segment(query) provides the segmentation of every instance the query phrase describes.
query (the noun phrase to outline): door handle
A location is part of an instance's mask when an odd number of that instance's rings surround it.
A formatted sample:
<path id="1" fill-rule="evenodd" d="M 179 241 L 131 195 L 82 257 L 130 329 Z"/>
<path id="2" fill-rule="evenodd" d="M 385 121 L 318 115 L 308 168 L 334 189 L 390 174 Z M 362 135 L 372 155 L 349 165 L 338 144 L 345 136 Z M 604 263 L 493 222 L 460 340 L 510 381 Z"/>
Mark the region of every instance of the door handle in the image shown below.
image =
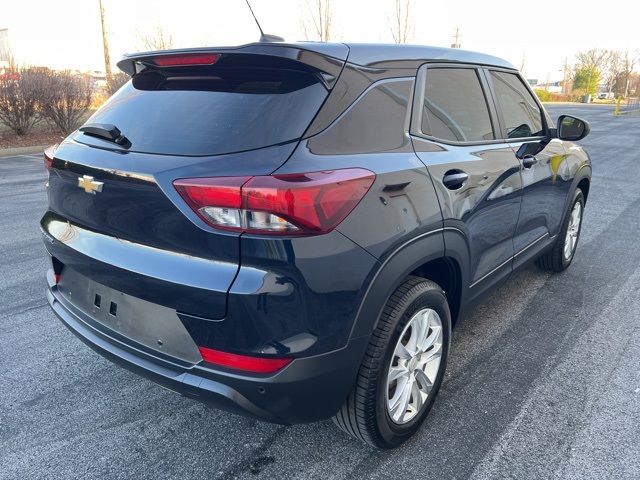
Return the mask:
<path id="1" fill-rule="evenodd" d="M 450 170 L 445 173 L 443 179 L 443 183 L 448 189 L 452 190 L 456 190 L 462 187 L 467 181 L 469 177 L 466 173 L 460 170 Z"/>
<path id="2" fill-rule="evenodd" d="M 526 157 L 522 159 L 524 169 L 528 169 L 532 167 L 532 166 L 536 164 L 538 160 L 535 156 L 526 156 Z"/>

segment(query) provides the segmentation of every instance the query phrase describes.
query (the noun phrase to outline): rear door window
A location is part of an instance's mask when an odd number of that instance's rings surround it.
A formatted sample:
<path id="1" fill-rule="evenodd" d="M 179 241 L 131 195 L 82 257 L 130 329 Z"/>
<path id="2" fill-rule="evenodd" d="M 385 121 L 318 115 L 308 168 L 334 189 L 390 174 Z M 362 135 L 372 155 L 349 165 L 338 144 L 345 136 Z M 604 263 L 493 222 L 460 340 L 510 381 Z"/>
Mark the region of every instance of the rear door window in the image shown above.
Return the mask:
<path id="1" fill-rule="evenodd" d="M 319 109 L 327 95 L 327 90 L 314 73 L 297 69 L 236 67 L 230 68 L 201 68 L 175 69 L 171 71 L 146 71 L 138 74 L 105 103 L 86 123 L 114 124 L 131 143 L 130 151 L 159 154 L 190 155 L 214 155 L 254 149 L 289 142 L 300 138 Z M 102 141 L 80 134 L 75 139 L 98 146 L 105 145 Z"/>
<path id="2" fill-rule="evenodd" d="M 518 75 L 499 71 L 491 71 L 491 76 L 498 106 L 501 111 L 506 130 L 507 138 L 524 138 L 544 135 L 544 130 L 541 111 L 533 96 L 520 79 Z"/>
<path id="3" fill-rule="evenodd" d="M 426 79 L 424 101 L 422 112 L 422 132 L 435 138 L 453 142 L 473 142 L 493 140 L 495 137 L 485 95 L 478 76 L 477 70 L 473 68 L 446 68 L 428 67 L 426 73 Z"/>

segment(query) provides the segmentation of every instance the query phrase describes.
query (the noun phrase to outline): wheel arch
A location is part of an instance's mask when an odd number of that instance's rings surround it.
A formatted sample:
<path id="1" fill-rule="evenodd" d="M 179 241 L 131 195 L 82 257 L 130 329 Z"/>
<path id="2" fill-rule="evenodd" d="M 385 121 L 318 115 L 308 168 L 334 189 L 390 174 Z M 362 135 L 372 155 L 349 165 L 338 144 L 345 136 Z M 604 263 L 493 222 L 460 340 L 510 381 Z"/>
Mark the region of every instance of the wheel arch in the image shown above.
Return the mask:
<path id="1" fill-rule="evenodd" d="M 444 291 L 451 314 L 452 323 L 455 324 L 460 315 L 461 286 L 461 270 L 457 260 L 446 255 L 426 262 L 421 265 L 409 274 L 424 278 L 432 281 L 439 285 Z"/>
<path id="2" fill-rule="evenodd" d="M 449 304 L 453 320 L 457 319 L 464 310 L 465 286 L 467 281 L 466 268 L 469 256 L 466 241 L 459 242 L 451 248 L 445 248 L 445 234 L 449 236 L 448 229 L 439 228 L 413 238 L 390 253 L 384 260 L 372 279 L 362 300 L 352 328 L 351 338 L 370 335 L 374 330 L 381 312 L 388 300 L 401 283 L 410 275 L 415 275 L 434 281 L 443 288 Z M 458 231 L 457 236 L 462 237 Z"/>
<path id="3" fill-rule="evenodd" d="M 577 188 L 581 189 L 582 192 L 584 197 L 585 203 L 586 203 L 588 197 L 590 186 L 590 176 L 583 176 L 579 181 L 577 185 Z"/>
<path id="4" fill-rule="evenodd" d="M 590 187 L 592 170 L 590 164 L 585 164 L 577 171 L 572 181 L 571 187 L 568 195 L 565 201 L 565 212 L 569 208 L 569 204 L 571 201 L 576 190 L 576 189 L 580 189 L 582 191 L 585 201 L 585 205 L 589 193 Z"/>

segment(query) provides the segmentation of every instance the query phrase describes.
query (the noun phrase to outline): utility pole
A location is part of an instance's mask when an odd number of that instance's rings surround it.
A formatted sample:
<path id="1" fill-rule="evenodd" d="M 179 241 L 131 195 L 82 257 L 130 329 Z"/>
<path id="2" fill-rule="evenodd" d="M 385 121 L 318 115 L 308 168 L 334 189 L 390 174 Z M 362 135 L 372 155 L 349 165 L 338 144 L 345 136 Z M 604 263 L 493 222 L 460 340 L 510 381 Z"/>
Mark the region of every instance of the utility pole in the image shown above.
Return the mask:
<path id="1" fill-rule="evenodd" d="M 549 71 L 546 78 L 545 89 L 548 93 L 549 92 L 550 74 L 550 72 Z"/>
<path id="2" fill-rule="evenodd" d="M 567 76 L 568 70 L 568 61 L 566 57 L 565 60 L 563 70 L 563 91 L 564 95 L 569 93 L 568 84 L 568 74 Z"/>
<path id="3" fill-rule="evenodd" d="M 451 44 L 451 48 L 461 48 L 460 38 L 461 36 L 459 29 L 459 27 L 456 27 L 455 33 L 453 37 L 454 38 L 454 42 L 455 43 Z"/>
<path id="4" fill-rule="evenodd" d="M 630 74 L 631 73 L 627 72 L 626 77 L 625 87 L 624 96 L 625 99 L 628 98 L 629 85 L 630 81 Z"/>
<path id="5" fill-rule="evenodd" d="M 102 32 L 103 48 L 105 68 L 107 79 L 110 79 L 112 75 L 110 57 L 108 39 L 108 34 L 106 29 L 104 8 L 102 0 L 99 0 L 99 4 L 101 23 Z"/>

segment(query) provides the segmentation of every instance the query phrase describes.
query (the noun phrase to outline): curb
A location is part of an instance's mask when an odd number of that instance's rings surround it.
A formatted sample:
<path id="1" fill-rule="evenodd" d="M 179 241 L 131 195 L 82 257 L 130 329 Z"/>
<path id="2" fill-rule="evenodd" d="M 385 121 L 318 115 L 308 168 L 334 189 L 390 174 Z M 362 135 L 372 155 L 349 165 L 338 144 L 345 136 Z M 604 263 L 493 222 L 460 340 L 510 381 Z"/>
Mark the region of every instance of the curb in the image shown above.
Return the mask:
<path id="1" fill-rule="evenodd" d="M 0 149 L 0 157 L 12 156 L 28 154 L 43 153 L 44 149 L 48 147 L 48 145 L 41 146 L 37 146 L 17 147 L 12 148 Z"/>

